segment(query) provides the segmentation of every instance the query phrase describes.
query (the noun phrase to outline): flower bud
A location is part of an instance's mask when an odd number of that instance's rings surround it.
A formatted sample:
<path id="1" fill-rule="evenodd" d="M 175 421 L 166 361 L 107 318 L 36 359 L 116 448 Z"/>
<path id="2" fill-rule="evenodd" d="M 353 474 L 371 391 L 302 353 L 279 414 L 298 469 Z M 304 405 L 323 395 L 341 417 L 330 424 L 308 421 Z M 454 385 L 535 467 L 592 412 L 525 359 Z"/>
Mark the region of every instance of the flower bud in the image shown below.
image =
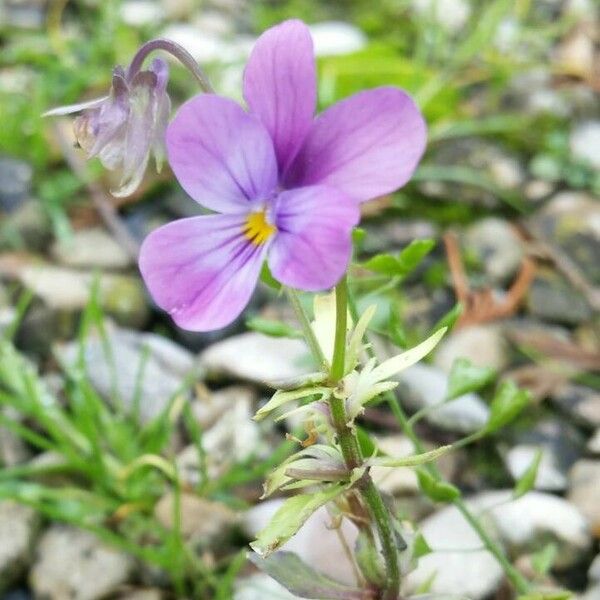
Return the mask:
<path id="1" fill-rule="evenodd" d="M 84 103 L 62 107 L 47 112 L 45 116 L 61 115 L 82 112 L 74 121 L 74 131 L 77 141 L 89 158 L 97 157 L 108 170 L 120 172 L 120 181 L 117 189 L 111 192 L 114 196 L 123 197 L 133 193 L 142 180 L 151 152 L 155 159 L 159 171 L 166 154 L 164 138 L 170 111 L 170 100 L 166 90 L 169 72 L 167 63 L 161 59 L 155 59 L 148 70 L 141 70 L 131 73 L 118 66 L 113 70 L 112 85 L 108 96 Z"/>

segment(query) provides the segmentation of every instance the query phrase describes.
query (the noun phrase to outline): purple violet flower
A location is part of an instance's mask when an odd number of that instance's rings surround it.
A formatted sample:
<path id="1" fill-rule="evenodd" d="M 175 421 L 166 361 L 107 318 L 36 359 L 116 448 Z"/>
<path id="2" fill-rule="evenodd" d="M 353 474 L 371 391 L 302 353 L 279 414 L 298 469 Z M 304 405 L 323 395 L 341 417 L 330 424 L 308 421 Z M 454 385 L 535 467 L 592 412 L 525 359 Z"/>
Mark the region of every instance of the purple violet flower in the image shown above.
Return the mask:
<path id="1" fill-rule="evenodd" d="M 351 252 L 351 230 L 359 220 L 359 203 L 396 190 L 409 180 L 425 149 L 427 128 L 417 107 L 408 95 L 398 88 L 383 87 L 365 91 L 339 102 L 315 118 L 316 84 L 314 52 L 309 30 L 300 20 L 289 20 L 265 32 L 256 43 L 244 72 L 244 94 L 249 109 L 248 113 L 230 99 L 211 94 L 197 95 L 180 108 L 166 132 L 168 160 L 179 182 L 194 200 L 219 214 L 182 219 L 155 230 L 145 239 L 140 256 L 140 271 L 154 299 L 185 330 L 208 331 L 227 326 L 243 311 L 255 287 L 265 259 L 274 277 L 287 286 L 309 291 L 323 290 L 336 284 L 347 268 Z"/>
<path id="2" fill-rule="evenodd" d="M 76 139 L 89 158 L 97 156 L 106 168 L 120 172 L 121 178 L 117 189 L 111 193 L 119 197 L 130 195 L 140 185 L 151 153 L 153 153 L 158 171 L 165 157 L 164 138 L 170 112 L 170 100 L 166 90 L 169 73 L 168 65 L 163 59 L 153 59 L 149 70 L 126 71 L 118 65 L 113 72 L 111 89 L 108 96 L 87 102 L 58 108 L 47 112 L 45 116 L 63 115 L 84 111 L 75 120 L 73 125 Z"/>

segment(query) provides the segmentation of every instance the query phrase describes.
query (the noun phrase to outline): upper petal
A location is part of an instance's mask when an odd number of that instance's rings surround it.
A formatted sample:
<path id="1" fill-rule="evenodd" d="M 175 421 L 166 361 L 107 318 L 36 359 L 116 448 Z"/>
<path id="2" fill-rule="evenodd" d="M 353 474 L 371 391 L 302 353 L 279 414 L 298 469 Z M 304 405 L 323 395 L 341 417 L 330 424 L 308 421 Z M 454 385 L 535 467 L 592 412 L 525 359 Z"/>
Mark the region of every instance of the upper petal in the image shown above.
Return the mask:
<path id="1" fill-rule="evenodd" d="M 267 247 L 254 245 L 242 234 L 247 215 L 209 215 L 174 221 L 154 231 L 145 239 L 140 252 L 139 266 L 144 280 L 157 304 L 169 313 L 180 327 L 194 331 L 209 331 L 224 327 L 232 322 L 241 312 L 246 305 L 256 285 Z"/>
<path id="2" fill-rule="evenodd" d="M 280 170 L 282 174 L 296 154 L 311 126 L 316 106 L 316 82 L 315 63 L 312 38 L 306 25 L 298 20 L 288 20 L 268 30 L 259 37 L 252 52 L 244 73 L 244 97 L 252 113 L 259 117 L 269 132 L 273 140 Z"/>
<path id="3" fill-rule="evenodd" d="M 308 291 L 316 291 L 328 288 L 337 283 L 344 273 L 348 265 L 352 248 L 351 233 L 352 229 L 359 219 L 359 211 L 357 203 L 335 188 L 324 186 L 311 186 L 281 193 L 276 202 L 275 209 L 275 220 L 277 232 L 269 252 L 268 262 L 271 270 L 276 279 L 289 286 Z"/>
<path id="4" fill-rule="evenodd" d="M 203 94 L 193 98 L 181 106 L 167 130 L 166 139 L 169 162 L 180 184 L 193 199 L 210 209 L 225 213 L 237 213 L 248 210 L 249 201 L 268 197 L 277 184 L 277 166 L 272 142 L 267 131 L 257 118 L 248 114 L 234 101 L 211 94 Z"/>
<path id="5" fill-rule="evenodd" d="M 391 192 L 405 184 L 413 173 L 424 151 L 426 143 L 426 125 L 419 110 L 411 98 L 402 90 L 391 87 L 383 87 L 358 93 L 332 106 L 316 119 L 286 179 L 287 186 L 302 185 L 326 184 L 340 189 L 360 202 Z"/>

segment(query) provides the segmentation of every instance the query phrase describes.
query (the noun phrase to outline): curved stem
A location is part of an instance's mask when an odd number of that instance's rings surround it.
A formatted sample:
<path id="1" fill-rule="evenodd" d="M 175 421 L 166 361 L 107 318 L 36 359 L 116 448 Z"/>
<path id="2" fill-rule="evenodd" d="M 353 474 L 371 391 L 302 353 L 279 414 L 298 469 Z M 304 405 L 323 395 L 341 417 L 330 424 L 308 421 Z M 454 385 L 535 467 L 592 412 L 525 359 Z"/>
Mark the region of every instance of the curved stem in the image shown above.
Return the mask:
<path id="1" fill-rule="evenodd" d="M 510 562 L 501 547 L 491 538 L 475 515 L 471 511 L 460 495 L 452 502 L 472 527 L 487 549 L 492 554 L 503 569 L 508 578 L 519 593 L 527 593 L 530 589 L 529 583 Z M 403 431 L 412 442 L 417 453 L 421 453 L 426 450 L 421 440 L 415 432 L 411 423 L 393 392 L 387 391 L 383 396 Z M 443 476 L 432 462 L 424 466 L 437 481 L 444 481 Z M 358 317 L 358 311 L 353 298 L 349 294 L 349 304 L 351 316 L 355 321 Z M 371 343 L 366 346 L 368 355 L 372 358 L 377 358 Z M 468 438 L 469 442 L 474 440 L 475 435 Z M 368 342 L 368 335 L 365 336 Z"/>
<path id="2" fill-rule="evenodd" d="M 376 527 L 380 541 L 386 572 L 386 583 L 381 595 L 381 600 L 397 600 L 399 594 L 400 578 L 397 543 L 390 515 L 377 488 L 367 471 L 357 486 L 364 502 L 368 508 L 370 516 Z M 331 383 L 337 383 L 343 378 L 345 369 L 345 354 L 347 327 L 348 297 L 347 280 L 345 276 L 336 287 L 336 326 L 334 352 L 330 373 Z M 336 397 L 334 392 L 330 400 L 330 405 L 333 422 L 344 459 L 349 470 L 354 469 L 362 465 L 363 460 L 356 435 L 347 423 L 344 399 Z"/>
<path id="3" fill-rule="evenodd" d="M 180 61 L 192 74 L 195 77 L 203 91 L 207 93 L 215 93 L 206 75 L 191 54 L 184 48 L 173 41 L 162 38 L 157 38 L 142 45 L 135 54 L 128 68 L 127 73 L 129 79 L 135 75 L 141 68 L 146 57 L 151 53 L 157 50 L 162 50 L 169 53 Z"/>

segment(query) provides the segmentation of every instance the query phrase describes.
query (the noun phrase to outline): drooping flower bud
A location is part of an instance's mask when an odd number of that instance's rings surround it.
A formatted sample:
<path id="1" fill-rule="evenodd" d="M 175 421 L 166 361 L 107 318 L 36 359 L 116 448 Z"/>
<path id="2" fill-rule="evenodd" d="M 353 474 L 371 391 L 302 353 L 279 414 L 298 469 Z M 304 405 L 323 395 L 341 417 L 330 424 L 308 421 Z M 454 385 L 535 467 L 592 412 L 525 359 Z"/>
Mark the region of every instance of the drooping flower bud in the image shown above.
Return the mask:
<path id="1" fill-rule="evenodd" d="M 166 155 L 164 138 L 170 111 L 170 100 L 166 90 L 169 72 L 168 65 L 163 59 L 154 59 L 148 70 L 126 71 L 119 65 L 114 69 L 111 88 L 108 96 L 84 103 L 61 107 L 47 112 L 45 116 L 63 115 L 81 112 L 74 123 L 74 130 L 77 141 L 89 158 L 97 157 L 108 170 L 120 172 L 120 182 L 112 194 L 119 197 L 130 195 L 139 185 L 152 153 L 159 171 Z"/>

